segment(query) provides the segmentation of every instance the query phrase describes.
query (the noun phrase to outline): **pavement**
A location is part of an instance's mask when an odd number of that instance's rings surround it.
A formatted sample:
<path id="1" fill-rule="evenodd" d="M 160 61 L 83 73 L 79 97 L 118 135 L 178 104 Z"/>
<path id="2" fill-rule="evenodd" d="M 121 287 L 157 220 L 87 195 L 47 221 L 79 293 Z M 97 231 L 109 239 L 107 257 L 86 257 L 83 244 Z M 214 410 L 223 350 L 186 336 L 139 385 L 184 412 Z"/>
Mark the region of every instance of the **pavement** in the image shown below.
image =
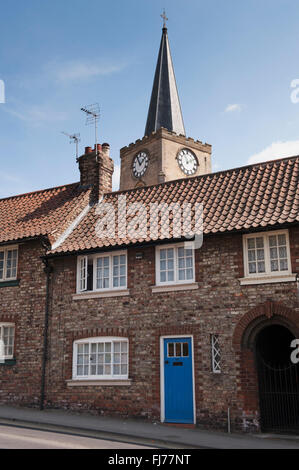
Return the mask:
<path id="1" fill-rule="evenodd" d="M 145 445 L 156 448 L 197 449 L 299 449 L 299 436 L 287 435 L 259 434 L 243 434 L 218 432 L 203 430 L 197 427 L 191 428 L 176 427 L 141 419 L 129 419 L 92 415 L 85 412 L 79 412 L 49 409 L 41 410 L 33 408 L 17 407 L 0 405 L 0 424 L 5 425 L 38 429 L 42 431 L 51 431 L 123 442 Z"/>

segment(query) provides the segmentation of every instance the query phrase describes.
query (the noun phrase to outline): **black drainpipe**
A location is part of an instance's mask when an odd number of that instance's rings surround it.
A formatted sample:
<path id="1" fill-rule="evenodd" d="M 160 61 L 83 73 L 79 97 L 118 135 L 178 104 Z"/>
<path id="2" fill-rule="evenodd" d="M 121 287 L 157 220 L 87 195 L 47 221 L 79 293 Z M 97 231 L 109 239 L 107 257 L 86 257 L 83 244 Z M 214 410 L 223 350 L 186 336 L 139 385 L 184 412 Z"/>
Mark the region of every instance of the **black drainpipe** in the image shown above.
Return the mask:
<path id="1" fill-rule="evenodd" d="M 50 300 L 50 291 L 51 273 L 53 272 L 53 268 L 49 264 L 47 259 L 43 258 L 42 260 L 44 264 L 44 271 L 46 275 L 46 294 L 45 307 L 44 330 L 44 338 L 43 347 L 42 366 L 41 384 L 40 399 L 40 410 L 44 410 L 45 392 L 45 384 L 46 368 L 46 364 L 48 356 L 47 352 L 48 348 L 48 326 L 49 322 Z"/>

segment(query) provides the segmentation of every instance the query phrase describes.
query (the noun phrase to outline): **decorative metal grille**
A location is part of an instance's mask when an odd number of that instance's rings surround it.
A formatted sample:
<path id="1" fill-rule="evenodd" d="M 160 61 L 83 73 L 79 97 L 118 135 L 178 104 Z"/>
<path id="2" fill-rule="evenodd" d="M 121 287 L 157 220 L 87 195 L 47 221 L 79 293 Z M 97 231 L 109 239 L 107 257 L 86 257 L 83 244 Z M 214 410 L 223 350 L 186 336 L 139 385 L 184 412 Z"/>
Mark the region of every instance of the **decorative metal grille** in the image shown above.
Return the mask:
<path id="1" fill-rule="evenodd" d="M 212 369 L 213 373 L 221 373 L 221 353 L 219 341 L 219 335 L 211 335 L 211 342 L 212 362 Z"/>

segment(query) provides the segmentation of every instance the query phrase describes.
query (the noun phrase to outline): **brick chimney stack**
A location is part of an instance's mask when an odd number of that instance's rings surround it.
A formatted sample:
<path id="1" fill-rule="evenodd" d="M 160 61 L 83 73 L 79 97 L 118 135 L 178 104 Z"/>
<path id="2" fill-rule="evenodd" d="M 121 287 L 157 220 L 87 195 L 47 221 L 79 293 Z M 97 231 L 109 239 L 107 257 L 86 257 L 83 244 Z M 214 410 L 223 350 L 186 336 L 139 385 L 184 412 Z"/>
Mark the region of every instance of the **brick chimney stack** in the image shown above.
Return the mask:
<path id="1" fill-rule="evenodd" d="M 91 203 L 97 203 L 103 194 L 112 191 L 112 177 L 114 169 L 114 165 L 113 161 L 110 157 L 110 148 L 109 144 L 105 143 L 103 145 L 97 144 L 97 156 L 96 153 L 95 148 L 87 147 L 85 149 L 85 154 L 84 154 L 78 158 L 80 177 L 80 182 L 81 186 L 92 186 Z"/>

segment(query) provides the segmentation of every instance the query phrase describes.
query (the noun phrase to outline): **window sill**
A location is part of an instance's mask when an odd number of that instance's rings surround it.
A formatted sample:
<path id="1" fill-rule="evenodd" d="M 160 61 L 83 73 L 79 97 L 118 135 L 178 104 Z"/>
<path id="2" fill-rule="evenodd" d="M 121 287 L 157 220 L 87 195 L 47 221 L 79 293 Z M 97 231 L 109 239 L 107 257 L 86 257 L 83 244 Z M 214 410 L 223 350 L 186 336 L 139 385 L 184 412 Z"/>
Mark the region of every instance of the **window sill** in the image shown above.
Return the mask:
<path id="1" fill-rule="evenodd" d="M 66 382 L 68 387 L 79 386 L 130 386 L 132 381 L 130 380 L 132 379 L 114 380 L 87 380 L 89 379 L 83 380 L 77 380 L 73 379 L 71 380 L 67 380 Z"/>
<path id="2" fill-rule="evenodd" d="M 90 291 L 82 293 L 74 294 L 72 298 L 75 300 L 91 299 L 98 298 L 114 297 L 129 296 L 130 294 L 130 290 L 128 289 L 124 289 L 126 290 L 114 290 L 116 291 L 111 290 L 106 292 L 102 292 Z"/>
<path id="3" fill-rule="evenodd" d="M 20 280 L 18 279 L 16 280 L 10 280 L 4 281 L 0 281 L 0 288 L 5 287 L 10 287 L 19 286 L 20 282 Z"/>
<path id="4" fill-rule="evenodd" d="M 16 359 L 5 359 L 4 361 L 0 361 L 0 366 L 12 366 L 16 364 Z"/>
<path id="5" fill-rule="evenodd" d="M 273 276 L 255 277 L 249 277 L 241 278 L 239 279 L 241 287 L 243 285 L 252 285 L 265 284 L 272 283 L 291 282 L 295 282 L 296 280 L 297 274 L 289 274 L 287 275 Z"/>
<path id="6" fill-rule="evenodd" d="M 182 284 L 166 285 L 152 286 L 152 293 L 175 292 L 176 291 L 194 290 L 198 290 L 198 283 L 185 283 L 187 284 Z"/>

